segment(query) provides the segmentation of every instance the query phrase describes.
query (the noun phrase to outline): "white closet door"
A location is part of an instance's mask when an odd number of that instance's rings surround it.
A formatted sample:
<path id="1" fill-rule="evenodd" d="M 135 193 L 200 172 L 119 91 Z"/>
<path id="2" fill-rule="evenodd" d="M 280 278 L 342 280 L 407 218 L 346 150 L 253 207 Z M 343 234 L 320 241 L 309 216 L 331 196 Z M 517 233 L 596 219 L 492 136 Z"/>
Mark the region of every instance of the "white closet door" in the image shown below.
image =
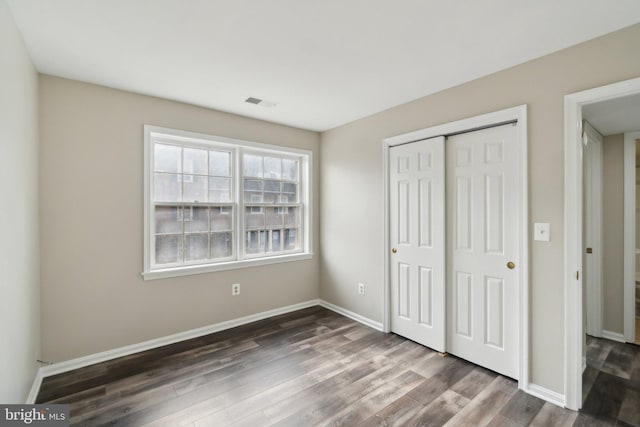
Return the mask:
<path id="1" fill-rule="evenodd" d="M 447 245 L 447 351 L 472 362 L 513 378 L 518 377 L 518 320 L 519 286 L 517 272 L 521 262 L 519 258 L 519 219 L 518 202 L 519 180 L 517 170 L 516 125 L 509 124 L 449 137 L 446 141 Z"/>
<path id="2" fill-rule="evenodd" d="M 445 285 L 444 208 L 444 137 L 439 137 L 390 148 L 390 241 L 393 249 L 390 255 L 391 311 L 391 330 L 414 341 L 441 352 L 445 351 Z"/>

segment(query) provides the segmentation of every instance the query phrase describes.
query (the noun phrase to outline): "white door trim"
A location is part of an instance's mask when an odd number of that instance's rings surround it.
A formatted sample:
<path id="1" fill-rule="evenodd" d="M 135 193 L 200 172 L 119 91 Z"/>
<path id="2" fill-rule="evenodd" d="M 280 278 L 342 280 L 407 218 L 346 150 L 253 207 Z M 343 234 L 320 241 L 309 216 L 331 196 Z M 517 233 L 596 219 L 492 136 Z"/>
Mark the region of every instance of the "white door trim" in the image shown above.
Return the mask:
<path id="1" fill-rule="evenodd" d="M 565 347 L 565 365 L 564 374 L 565 406 L 576 411 L 582 407 L 582 346 L 583 332 L 582 263 L 582 160 L 582 106 L 594 103 L 640 93 L 640 77 L 629 80 L 567 95 L 564 100 L 564 240 L 564 263 Z"/>
<path id="2" fill-rule="evenodd" d="M 635 300 L 636 244 L 636 168 L 636 139 L 640 139 L 640 131 L 625 133 L 624 138 L 624 311 L 624 326 L 623 330 L 624 338 L 627 342 L 635 342 Z"/>
<path id="3" fill-rule="evenodd" d="M 445 136 L 510 122 L 517 121 L 518 135 L 518 150 L 521 191 L 519 197 L 519 228 L 520 241 L 519 256 L 522 266 L 519 270 L 519 319 L 520 342 L 518 348 L 518 386 L 522 389 L 527 389 L 529 385 L 529 307 L 528 234 L 528 211 L 527 108 L 526 104 L 511 108 L 435 126 L 384 139 L 383 144 L 384 202 L 384 271 L 383 304 L 383 331 L 390 332 L 390 298 L 389 255 L 391 249 L 389 234 L 389 148 L 396 145 L 404 144 L 438 136 Z"/>

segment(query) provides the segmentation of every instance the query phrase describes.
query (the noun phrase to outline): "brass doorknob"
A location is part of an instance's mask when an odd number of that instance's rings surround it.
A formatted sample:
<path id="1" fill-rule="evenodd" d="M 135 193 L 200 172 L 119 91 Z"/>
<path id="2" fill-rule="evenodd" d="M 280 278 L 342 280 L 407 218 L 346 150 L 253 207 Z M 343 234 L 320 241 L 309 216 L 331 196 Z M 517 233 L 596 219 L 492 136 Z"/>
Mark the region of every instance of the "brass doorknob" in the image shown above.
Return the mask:
<path id="1" fill-rule="evenodd" d="M 393 254 L 397 253 L 397 249 L 396 248 L 392 248 L 392 253 L 395 253 Z"/>
<path id="2" fill-rule="evenodd" d="M 509 269 L 513 269 L 515 268 L 515 264 L 513 262 L 509 261 L 507 264 L 507 266 Z"/>

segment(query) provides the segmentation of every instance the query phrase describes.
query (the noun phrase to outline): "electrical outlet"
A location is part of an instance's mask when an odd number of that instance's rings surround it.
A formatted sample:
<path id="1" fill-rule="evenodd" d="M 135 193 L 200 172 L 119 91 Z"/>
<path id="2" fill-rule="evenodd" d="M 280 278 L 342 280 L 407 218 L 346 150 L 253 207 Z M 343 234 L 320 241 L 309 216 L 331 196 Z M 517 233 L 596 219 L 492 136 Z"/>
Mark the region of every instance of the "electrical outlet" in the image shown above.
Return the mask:
<path id="1" fill-rule="evenodd" d="M 359 283 L 358 286 L 358 294 L 361 295 L 365 295 L 365 285 L 363 283 Z"/>
<path id="2" fill-rule="evenodd" d="M 232 284 L 232 296 L 235 296 L 240 295 L 240 284 L 238 283 L 236 284 Z"/>

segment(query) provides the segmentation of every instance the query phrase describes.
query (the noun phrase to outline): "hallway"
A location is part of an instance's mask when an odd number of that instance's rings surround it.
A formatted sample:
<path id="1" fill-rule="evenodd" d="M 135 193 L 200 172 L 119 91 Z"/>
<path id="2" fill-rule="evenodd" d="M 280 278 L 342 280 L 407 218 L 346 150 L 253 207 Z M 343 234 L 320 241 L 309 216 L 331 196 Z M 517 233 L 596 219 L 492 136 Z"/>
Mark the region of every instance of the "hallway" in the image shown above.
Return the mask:
<path id="1" fill-rule="evenodd" d="M 583 374 L 583 394 L 586 398 L 574 425 L 640 426 L 640 346 L 620 343 L 604 339 L 600 339 L 587 336 L 587 367 Z"/>

